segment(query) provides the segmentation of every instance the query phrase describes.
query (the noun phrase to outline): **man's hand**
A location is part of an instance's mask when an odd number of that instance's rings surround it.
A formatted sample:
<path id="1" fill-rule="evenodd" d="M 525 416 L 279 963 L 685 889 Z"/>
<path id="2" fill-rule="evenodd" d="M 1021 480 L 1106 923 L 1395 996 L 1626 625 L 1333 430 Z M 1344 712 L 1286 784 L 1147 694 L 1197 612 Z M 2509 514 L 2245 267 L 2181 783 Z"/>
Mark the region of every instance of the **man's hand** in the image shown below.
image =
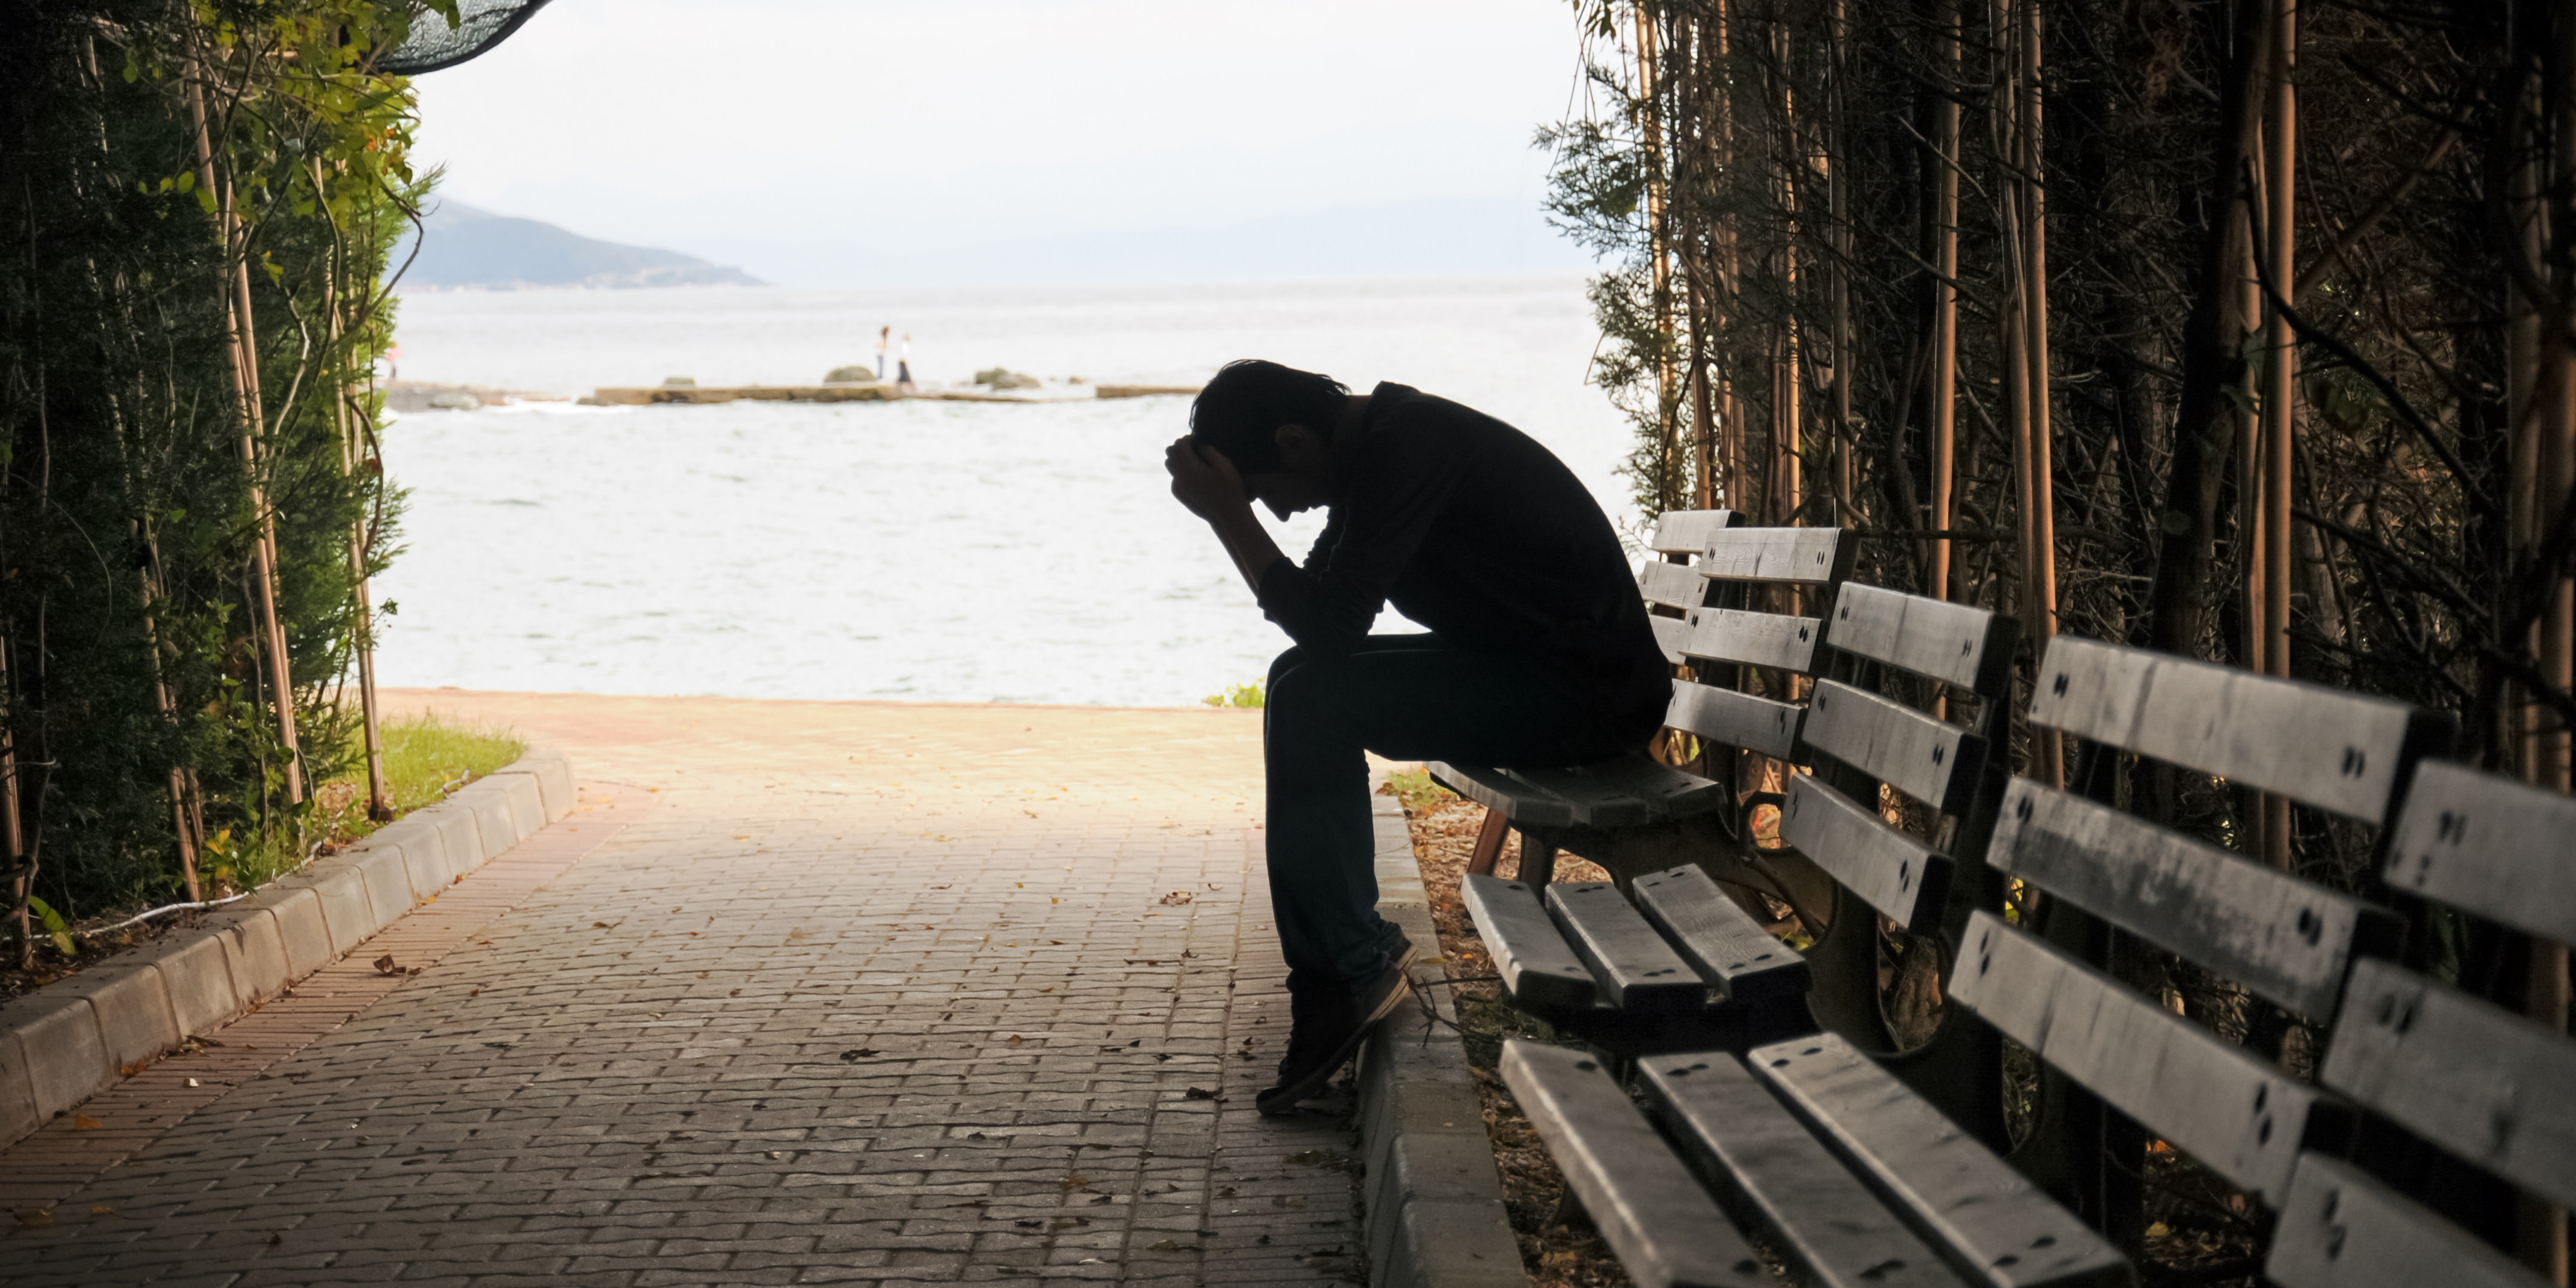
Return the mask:
<path id="1" fill-rule="evenodd" d="M 1220 451 L 1185 435 L 1171 444 L 1166 453 L 1167 469 L 1172 476 L 1172 494 L 1190 511 L 1210 524 L 1244 579 L 1257 597 L 1266 569 L 1285 558 L 1257 517 L 1236 466 Z"/>
<path id="2" fill-rule="evenodd" d="M 1236 466 L 1220 451 L 1185 435 L 1171 443 L 1166 454 L 1167 471 L 1172 475 L 1172 493 L 1183 506 L 1202 519 L 1214 523 L 1238 511 L 1249 512 L 1250 500 Z"/>

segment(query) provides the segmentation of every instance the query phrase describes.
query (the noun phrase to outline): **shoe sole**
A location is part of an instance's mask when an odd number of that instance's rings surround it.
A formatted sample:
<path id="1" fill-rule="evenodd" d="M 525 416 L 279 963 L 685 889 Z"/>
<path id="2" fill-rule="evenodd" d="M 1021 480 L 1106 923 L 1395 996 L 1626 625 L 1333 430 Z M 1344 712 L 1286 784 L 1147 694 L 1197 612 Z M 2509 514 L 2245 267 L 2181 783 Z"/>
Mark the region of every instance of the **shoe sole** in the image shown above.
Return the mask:
<path id="1" fill-rule="evenodd" d="M 1299 1102 L 1314 1095 L 1355 1056 L 1359 1047 L 1373 1029 L 1397 1008 L 1411 993 L 1409 974 L 1399 969 L 1395 986 L 1389 988 L 1369 1015 L 1357 1024 L 1330 1058 L 1296 1081 L 1264 1090 L 1256 1096 L 1256 1111 L 1265 1116 L 1283 1116 L 1294 1113 Z"/>

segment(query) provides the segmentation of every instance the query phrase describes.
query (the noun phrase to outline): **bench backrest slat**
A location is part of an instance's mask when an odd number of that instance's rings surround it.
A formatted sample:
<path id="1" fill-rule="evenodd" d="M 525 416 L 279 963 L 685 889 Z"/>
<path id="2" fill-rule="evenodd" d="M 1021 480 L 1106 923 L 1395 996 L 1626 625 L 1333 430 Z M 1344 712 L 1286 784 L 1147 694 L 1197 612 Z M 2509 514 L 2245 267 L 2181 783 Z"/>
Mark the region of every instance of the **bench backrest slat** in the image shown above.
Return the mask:
<path id="1" fill-rule="evenodd" d="M 2386 821 L 2403 772 L 2416 756 L 2447 751 L 2453 723 L 2407 704 L 2072 636 L 2052 639 L 2042 663 L 2029 715 L 2030 721 L 2291 798 L 2318 808 L 2375 823 Z"/>
<path id="2" fill-rule="evenodd" d="M 1668 664 L 1681 665 L 1687 660 L 1686 649 L 1692 634 L 1692 625 L 1683 618 L 1653 615 L 1648 618 L 1658 644 Z"/>
<path id="3" fill-rule="evenodd" d="M 1982 737 L 1876 694 L 1838 682 L 1820 680 L 1815 684 L 1800 741 L 1871 778 L 1878 779 L 1948 815 L 1963 812 L 1975 788 L 1987 748 Z"/>
<path id="4" fill-rule="evenodd" d="M 1654 529 L 1645 544 L 1647 549 L 1660 553 L 1697 555 L 1705 549 L 1711 537 L 1716 533 L 1742 525 L 1744 515 L 1728 510 L 1706 510 L 1702 511 L 1669 511 L 1659 516 Z"/>
<path id="5" fill-rule="evenodd" d="M 1789 759 L 1796 751 L 1805 713 L 1804 705 L 1780 701 L 1688 681 L 1676 681 L 1665 724 L 1715 743 L 1782 759 Z"/>
<path id="6" fill-rule="evenodd" d="M 1696 608 L 1704 601 L 1707 587 L 1706 578 L 1690 565 L 1648 560 L 1640 565 L 1637 580 L 1641 594 L 1653 603 L 1684 609 Z"/>
<path id="7" fill-rule="evenodd" d="M 2355 965 L 2347 1004 L 2320 1069 L 2320 1080 L 2448 1150 L 2526 1188 L 2546 1193 L 2560 1203 L 2576 1203 L 2576 1044 L 2534 1022 L 2383 961 L 2365 960 Z"/>
<path id="8" fill-rule="evenodd" d="M 1997 1029 L 2222 1176 L 2276 1208 L 2286 1194 L 2300 1138 L 2318 1091 L 2202 1029 L 1989 912 L 1979 911 L 1971 918 L 1949 991 Z"/>
<path id="9" fill-rule="evenodd" d="M 1797 775 L 1789 781 L 1780 821 L 1780 835 L 1832 878 L 1873 907 L 1916 933 L 1931 933 L 1945 904 L 1950 863 L 1937 849 L 1893 827 L 1810 775 Z"/>
<path id="10" fill-rule="evenodd" d="M 2140 821 L 2116 810 L 2024 778 L 2009 783 L 1988 862 L 2306 1016 L 2323 1021 L 2334 1015 L 2347 967 L 2355 953 L 2384 954 L 2395 952 L 2402 929 L 2394 916 L 2361 901 L 2259 865 L 2240 854 Z"/>
<path id="11" fill-rule="evenodd" d="M 1736 528 L 1711 533 L 1701 552 L 1698 567 L 1703 576 L 1718 579 L 1797 585 L 1827 585 L 1848 578 L 1859 545 L 1851 530 L 1831 528 Z"/>
<path id="12" fill-rule="evenodd" d="M 2389 843 L 2385 876 L 2389 885 L 2561 943 L 2576 941 L 2576 798 L 2545 793 L 2527 785 L 2450 762 L 2427 762 L 2419 769 Z"/>
<path id="13" fill-rule="evenodd" d="M 1836 649 L 1991 697 L 2003 695 L 2013 657 L 2015 628 L 2013 619 L 1970 606 L 1945 602 L 1848 581 L 1841 587 L 1831 616 L 1830 643 Z"/>
<path id="14" fill-rule="evenodd" d="M 2287 1202 L 2283 1206 L 2265 1268 L 2265 1280 L 2284 1288 L 2419 1288 L 2437 1283 L 2445 1288 L 2541 1288 L 2541 1281 L 2502 1253 L 2415 1204 L 2350 1163 L 2314 1153 L 2302 1155 Z"/>
<path id="15" fill-rule="evenodd" d="M 1688 657 L 1716 662 L 1781 668 L 1804 674 L 1815 670 L 1815 653 L 1825 635 L 1823 619 L 1720 608 L 1699 608 L 1690 613 L 1690 632 L 1680 649 Z"/>

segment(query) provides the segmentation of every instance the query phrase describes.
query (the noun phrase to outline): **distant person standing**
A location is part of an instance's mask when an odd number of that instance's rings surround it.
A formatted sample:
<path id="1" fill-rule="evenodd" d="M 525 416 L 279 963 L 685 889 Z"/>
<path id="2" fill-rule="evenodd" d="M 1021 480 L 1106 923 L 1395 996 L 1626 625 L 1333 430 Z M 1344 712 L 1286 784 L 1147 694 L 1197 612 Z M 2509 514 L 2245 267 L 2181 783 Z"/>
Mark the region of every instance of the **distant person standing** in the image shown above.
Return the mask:
<path id="1" fill-rule="evenodd" d="M 913 338 L 907 333 L 903 338 L 898 363 L 897 383 L 900 390 L 911 391 L 914 387 L 914 380 L 909 368 L 909 352 Z"/>
<path id="2" fill-rule="evenodd" d="M 877 380 L 882 381 L 886 378 L 886 365 L 891 330 L 890 326 L 881 326 L 879 336 L 876 343 L 876 357 L 875 370 Z"/>

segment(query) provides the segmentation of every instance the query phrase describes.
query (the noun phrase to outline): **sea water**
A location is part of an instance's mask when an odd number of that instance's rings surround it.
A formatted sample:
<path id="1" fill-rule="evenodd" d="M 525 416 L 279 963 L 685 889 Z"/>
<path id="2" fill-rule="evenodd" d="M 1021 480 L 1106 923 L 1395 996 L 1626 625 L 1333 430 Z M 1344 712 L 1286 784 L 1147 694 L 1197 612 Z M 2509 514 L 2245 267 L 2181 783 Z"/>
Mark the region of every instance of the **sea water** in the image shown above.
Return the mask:
<path id="1" fill-rule="evenodd" d="M 1261 613 L 1207 528 L 1171 500 L 1161 456 L 1186 427 L 1186 397 L 1010 405 L 935 402 L 596 407 L 554 401 L 404 416 L 384 435 L 389 474 L 410 493 L 398 558 L 378 583 L 380 684 L 532 691 L 1136 705 L 1179 705 L 1260 676 L 1287 640 Z M 688 375 L 702 385 L 815 383 L 833 366 L 872 362 L 878 327 L 912 335 L 913 374 L 923 383 L 963 382 L 984 366 L 1106 383 L 1200 384 L 1225 360 L 1256 355 L 1331 374 L 1360 391 L 1388 379 L 1464 402 L 1513 423 L 1558 453 L 1626 530 L 1625 422 L 1585 380 L 1595 341 L 1580 278 L 1548 277 L 1179 287 L 829 293 L 747 288 L 415 294 L 400 301 L 401 378 L 573 394 Z M 1302 557 L 1322 520 L 1315 514 L 1272 526 L 1284 550 Z M 1389 610 L 1378 630 L 1414 629 Z"/>

